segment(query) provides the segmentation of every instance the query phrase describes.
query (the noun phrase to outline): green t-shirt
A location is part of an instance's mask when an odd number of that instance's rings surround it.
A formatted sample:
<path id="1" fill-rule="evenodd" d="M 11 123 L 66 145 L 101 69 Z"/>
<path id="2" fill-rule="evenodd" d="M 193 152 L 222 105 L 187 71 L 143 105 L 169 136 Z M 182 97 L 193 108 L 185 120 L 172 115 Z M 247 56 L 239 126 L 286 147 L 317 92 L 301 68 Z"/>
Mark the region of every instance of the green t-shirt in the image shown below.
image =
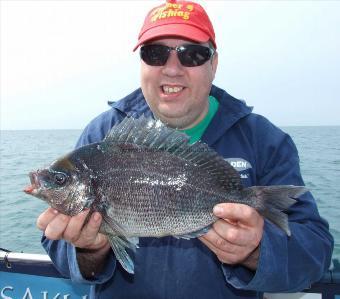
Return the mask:
<path id="1" fill-rule="evenodd" d="M 209 96 L 209 108 L 208 112 L 202 121 L 195 126 L 191 128 L 183 130 L 180 130 L 190 136 L 190 144 L 192 144 L 198 141 L 202 136 L 208 126 L 215 115 L 218 109 L 219 105 L 219 103 L 215 97 L 211 96 Z"/>

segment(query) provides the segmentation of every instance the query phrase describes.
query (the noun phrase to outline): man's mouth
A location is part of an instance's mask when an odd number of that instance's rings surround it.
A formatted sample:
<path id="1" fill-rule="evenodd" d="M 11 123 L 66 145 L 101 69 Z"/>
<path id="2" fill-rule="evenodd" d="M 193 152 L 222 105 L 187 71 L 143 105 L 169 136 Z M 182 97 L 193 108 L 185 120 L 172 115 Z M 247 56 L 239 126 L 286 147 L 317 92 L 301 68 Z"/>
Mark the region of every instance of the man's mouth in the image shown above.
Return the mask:
<path id="1" fill-rule="evenodd" d="M 162 88 L 162 92 L 163 90 L 164 94 L 175 94 L 180 92 L 185 88 L 182 86 L 175 86 L 163 85 Z"/>

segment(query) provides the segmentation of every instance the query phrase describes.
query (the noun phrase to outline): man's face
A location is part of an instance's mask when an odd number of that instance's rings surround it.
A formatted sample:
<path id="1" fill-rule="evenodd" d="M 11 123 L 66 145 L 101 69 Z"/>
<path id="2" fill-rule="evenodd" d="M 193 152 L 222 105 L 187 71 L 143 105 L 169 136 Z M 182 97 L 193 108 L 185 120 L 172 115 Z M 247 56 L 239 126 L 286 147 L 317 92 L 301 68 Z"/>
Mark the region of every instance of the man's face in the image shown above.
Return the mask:
<path id="1" fill-rule="evenodd" d="M 154 115 L 162 121 L 172 127 L 183 129 L 192 127 L 199 123 L 205 116 L 209 108 L 208 97 L 215 74 L 218 61 L 216 52 L 212 58 L 200 66 L 190 67 L 182 66 L 177 56 L 177 51 L 171 51 L 169 58 L 164 66 L 152 66 L 148 65 L 141 59 L 141 87 L 146 100 Z M 172 47 L 193 43 L 188 41 L 179 39 L 161 39 L 151 42 L 151 44 L 160 44 Z M 208 46 L 208 43 L 201 45 Z"/>

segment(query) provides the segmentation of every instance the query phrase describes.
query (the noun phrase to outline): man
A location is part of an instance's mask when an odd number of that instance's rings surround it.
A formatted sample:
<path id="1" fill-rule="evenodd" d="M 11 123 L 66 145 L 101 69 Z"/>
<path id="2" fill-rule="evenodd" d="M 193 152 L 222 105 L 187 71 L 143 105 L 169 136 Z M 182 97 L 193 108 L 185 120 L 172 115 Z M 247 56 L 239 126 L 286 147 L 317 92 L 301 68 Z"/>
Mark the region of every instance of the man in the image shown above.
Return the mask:
<path id="1" fill-rule="evenodd" d="M 117 262 L 106 237 L 98 232 L 102 218 L 97 212 L 91 215 L 89 221 L 85 221 L 89 211 L 85 211 L 72 218 L 49 208 L 37 219 L 37 226 L 46 233 L 41 242 L 60 272 L 76 281 L 92 283 L 91 296 L 95 298 L 259 298 L 263 292 L 292 292 L 302 290 L 320 278 L 329 265 L 332 252 L 333 240 L 328 230 L 328 224 L 319 216 L 315 202 L 311 194 L 306 192 L 288 212 L 291 237 L 287 236 L 270 223 L 265 220 L 251 207 L 238 204 L 219 204 L 214 209 L 215 215 L 220 218 L 206 234 L 198 239 L 184 240 L 171 237 L 157 238 L 140 238 L 139 247 L 134 256 L 135 274 L 130 276 Z M 141 64 L 141 87 L 123 99 L 111 105 L 111 109 L 100 115 L 89 124 L 78 141 L 77 147 L 102 140 L 111 127 L 130 114 L 136 117 L 143 115 L 156 117 L 168 125 L 186 132 L 193 142 L 199 139 L 207 143 L 239 170 L 244 186 L 259 185 L 303 184 L 299 168 L 299 158 L 295 147 L 290 137 L 261 116 L 251 113 L 251 109 L 212 84 L 218 64 L 217 47 L 213 27 L 204 9 L 196 3 L 181 1 L 170 1 L 151 10 L 146 17 L 135 50 L 140 46 Z"/>

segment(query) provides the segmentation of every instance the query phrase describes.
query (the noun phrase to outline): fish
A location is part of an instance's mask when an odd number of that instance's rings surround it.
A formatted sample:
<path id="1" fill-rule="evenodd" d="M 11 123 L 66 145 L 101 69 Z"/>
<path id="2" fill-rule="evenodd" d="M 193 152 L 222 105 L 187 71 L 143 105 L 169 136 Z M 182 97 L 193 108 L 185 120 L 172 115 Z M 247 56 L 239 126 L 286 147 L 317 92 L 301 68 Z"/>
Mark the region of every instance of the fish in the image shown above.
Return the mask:
<path id="1" fill-rule="evenodd" d="M 200 141 L 190 144 L 190 137 L 176 129 L 168 127 L 160 121 L 142 116 L 138 118 L 127 117 L 112 128 L 102 141 L 80 147 L 52 162 L 49 166 L 29 173 L 30 183 L 23 191 L 28 194 L 44 200 L 53 208 L 66 215 L 74 216 L 86 209 L 90 209 L 90 213 L 97 211 L 102 215 L 103 220 L 99 231 L 107 236 L 116 258 L 128 273 L 134 274 L 134 263 L 129 250 L 137 251 L 139 237 L 157 237 L 172 236 L 176 238 L 191 239 L 204 235 L 218 219 L 213 213 L 213 208 L 216 204 L 228 202 L 245 204 L 257 210 L 260 215 L 269 220 L 289 236 L 291 235 L 286 212 L 295 202 L 297 198 L 307 191 L 305 186 L 284 185 L 243 187 L 239 173 L 222 157 L 205 143 Z"/>

